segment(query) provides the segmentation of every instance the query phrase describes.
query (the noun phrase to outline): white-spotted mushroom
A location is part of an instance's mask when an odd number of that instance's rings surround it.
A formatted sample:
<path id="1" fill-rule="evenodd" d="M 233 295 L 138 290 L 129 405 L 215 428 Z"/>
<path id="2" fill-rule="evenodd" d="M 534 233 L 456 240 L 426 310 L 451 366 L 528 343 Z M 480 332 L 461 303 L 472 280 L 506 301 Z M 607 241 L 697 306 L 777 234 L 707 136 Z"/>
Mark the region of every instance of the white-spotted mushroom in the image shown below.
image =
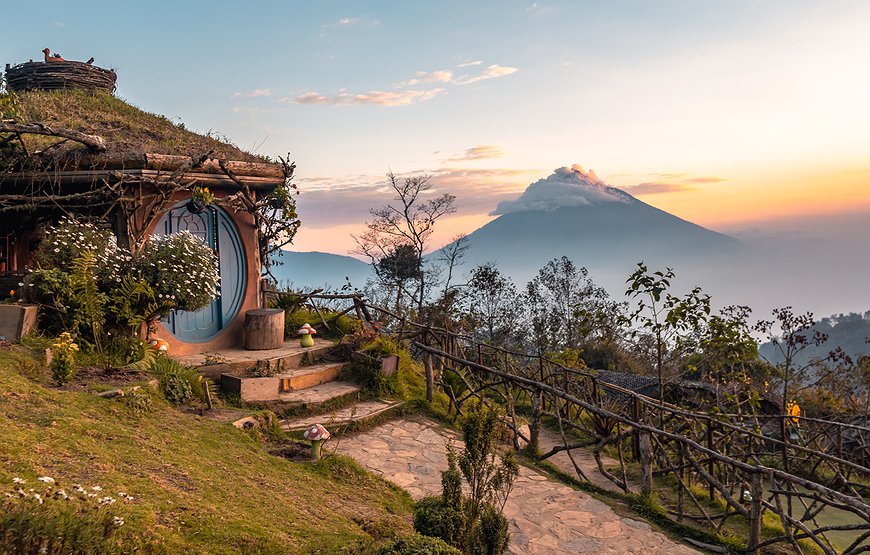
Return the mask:
<path id="1" fill-rule="evenodd" d="M 331 437 L 329 432 L 325 427 L 320 424 L 313 424 L 303 433 L 303 437 L 307 440 L 311 441 L 312 447 L 312 453 L 315 459 L 321 459 L 321 447 L 323 443 Z"/>

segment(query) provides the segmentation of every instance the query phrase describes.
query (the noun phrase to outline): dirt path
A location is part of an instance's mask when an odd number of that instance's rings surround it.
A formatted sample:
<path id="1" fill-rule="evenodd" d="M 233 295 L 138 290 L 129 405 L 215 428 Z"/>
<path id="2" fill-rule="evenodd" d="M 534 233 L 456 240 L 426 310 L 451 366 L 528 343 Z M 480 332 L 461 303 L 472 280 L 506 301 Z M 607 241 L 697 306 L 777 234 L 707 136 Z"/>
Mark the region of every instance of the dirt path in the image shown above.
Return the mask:
<path id="1" fill-rule="evenodd" d="M 661 533 L 653 531 L 647 523 L 619 516 L 606 504 L 588 495 L 550 479 L 537 471 L 523 466 L 504 512 L 511 524 L 511 542 L 509 554 L 552 555 L 589 553 L 600 554 L 688 555 L 700 553 L 687 546 L 674 542 Z M 458 435 L 425 418 L 392 420 L 367 432 L 338 440 L 338 451 L 355 459 L 368 469 L 405 488 L 416 499 L 440 492 L 440 472 L 446 468 L 446 441 L 452 441 L 458 448 L 461 442 Z M 594 459 L 589 455 L 585 464 L 590 464 L 590 479 L 595 466 Z M 566 471 L 574 472 L 568 460 Z"/>

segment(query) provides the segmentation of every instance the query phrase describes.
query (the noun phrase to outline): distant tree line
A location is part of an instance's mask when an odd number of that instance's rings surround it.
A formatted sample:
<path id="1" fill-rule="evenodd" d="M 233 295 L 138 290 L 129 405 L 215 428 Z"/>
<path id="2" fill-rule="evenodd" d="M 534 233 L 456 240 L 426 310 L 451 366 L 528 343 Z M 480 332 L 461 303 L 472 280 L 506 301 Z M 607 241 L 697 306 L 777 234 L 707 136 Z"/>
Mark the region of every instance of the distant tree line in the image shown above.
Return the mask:
<path id="1" fill-rule="evenodd" d="M 665 397 L 665 385 L 687 379 L 704 383 L 712 392 L 715 409 L 727 411 L 757 411 L 765 399 L 768 411 L 773 406 L 784 412 L 790 402 L 798 402 L 808 415 L 870 417 L 870 356 L 851 358 L 856 342 L 866 342 L 870 332 L 870 318 L 857 314 L 816 321 L 811 313 L 797 314 L 789 307 L 775 309 L 768 320 L 753 321 L 750 307 L 730 306 L 713 313 L 710 298 L 699 286 L 680 295 L 672 289 L 674 273 L 672 269 L 652 270 L 641 262 L 627 279 L 624 299 L 615 299 L 594 282 L 587 269 L 564 256 L 552 259 L 527 283 L 519 287 L 492 262 L 462 271 L 467 242 L 462 235 L 434 254 L 428 251 L 438 219 L 455 212 L 455 197 L 447 193 L 436 194 L 428 176 L 400 177 L 390 172 L 387 183 L 396 194 L 391 204 L 372 210 L 365 234 L 355 237 L 357 252 L 368 258 L 376 276 L 365 287 L 369 299 L 408 318 L 469 335 L 479 342 L 516 351 L 542 354 L 578 368 L 655 376 L 661 398 Z M 828 336 L 833 331 L 838 339 L 849 339 L 846 351 Z"/>

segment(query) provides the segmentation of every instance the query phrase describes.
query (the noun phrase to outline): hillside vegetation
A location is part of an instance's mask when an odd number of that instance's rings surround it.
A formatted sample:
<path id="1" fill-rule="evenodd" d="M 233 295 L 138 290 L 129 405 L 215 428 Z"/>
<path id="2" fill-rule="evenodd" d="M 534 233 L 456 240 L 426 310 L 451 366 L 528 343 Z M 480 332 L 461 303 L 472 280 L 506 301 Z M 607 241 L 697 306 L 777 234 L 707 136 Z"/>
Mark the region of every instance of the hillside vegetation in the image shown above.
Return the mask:
<path id="1" fill-rule="evenodd" d="M 174 122 L 163 116 L 147 112 L 107 92 L 74 90 L 53 91 L 25 91 L 11 94 L 9 100 L 0 105 L 2 116 L 23 123 L 36 122 L 51 126 L 70 129 L 103 137 L 107 141 L 108 152 L 145 153 L 183 155 L 199 157 L 211 151 L 213 157 L 243 161 L 262 162 L 265 158 L 245 152 L 218 134 L 210 133 L 204 135 L 188 131 L 183 124 Z M 57 139 L 26 136 L 30 150 L 46 147 Z M 75 143 L 54 150 L 55 154 L 78 151 L 84 147 Z"/>
<path id="2" fill-rule="evenodd" d="M 277 553 L 343 553 L 368 552 L 385 537 L 410 533 L 411 498 L 404 491 L 362 470 L 351 460 L 333 456 L 317 463 L 296 463 L 267 453 L 259 438 L 231 426 L 174 409 L 157 400 L 152 411 L 139 412 L 120 399 L 101 398 L 86 392 L 65 390 L 47 386 L 46 370 L 28 353 L 8 348 L 0 350 L 0 481 L 0 496 L 19 487 L 13 479 L 24 480 L 23 488 L 46 486 L 37 477 L 54 478 L 52 486 L 73 493 L 76 484 L 120 500 L 103 509 L 125 520 L 113 537 L 121 553 L 141 545 L 144 552 Z M 30 502 L 35 519 L 52 504 L 40 505 L 30 499 L 6 499 L 7 506 Z M 8 533 L 10 519 L 8 509 L 3 518 Z"/>

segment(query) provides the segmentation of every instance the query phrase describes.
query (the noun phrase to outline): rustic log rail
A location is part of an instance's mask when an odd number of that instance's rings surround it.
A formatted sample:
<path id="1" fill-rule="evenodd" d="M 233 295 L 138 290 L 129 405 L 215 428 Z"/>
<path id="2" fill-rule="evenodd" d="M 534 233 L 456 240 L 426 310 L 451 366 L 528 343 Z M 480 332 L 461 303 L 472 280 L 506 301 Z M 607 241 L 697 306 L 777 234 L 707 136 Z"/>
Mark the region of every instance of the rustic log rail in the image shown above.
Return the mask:
<path id="1" fill-rule="evenodd" d="M 595 371 L 571 368 L 537 354 L 520 353 L 478 342 L 469 336 L 438 327 L 417 323 L 368 302 L 361 293 L 333 294 L 292 293 L 311 306 L 323 300 L 342 315 L 353 311 L 365 326 L 374 323 L 373 314 L 380 314 L 388 323 L 378 328 L 409 347 L 423 365 L 427 386 L 427 400 L 432 401 L 439 390 L 449 397 L 451 410 L 458 415 L 469 400 L 499 404 L 507 414 L 515 445 L 523 438 L 531 455 L 546 458 L 564 450 L 571 458 L 571 450 L 591 446 L 600 472 L 624 491 L 649 496 L 657 493 L 671 516 L 719 533 L 729 521 L 742 520 L 748 528 L 746 550 L 755 554 L 776 543 L 788 544 L 797 553 L 804 553 L 806 541 L 825 554 L 853 555 L 870 551 L 870 466 L 870 427 L 813 418 L 778 415 L 709 413 L 689 410 L 602 380 Z M 538 449 L 539 431 L 548 420 L 558 428 L 562 443 L 540 456 Z M 783 532 L 763 535 L 765 513 L 775 516 Z M 607 468 L 601 456 L 604 449 L 617 459 L 619 469 Z M 529 418 L 529 438 L 520 431 L 520 417 Z M 831 533 L 850 534 L 849 540 L 835 543 Z M 574 464 L 579 479 L 589 481 L 581 469 Z M 353 306 L 341 310 L 340 303 L 349 301 Z M 832 513 L 839 513 L 836 520 L 825 518 Z M 661 496 L 676 489 L 676 495 Z M 285 294 L 269 290 L 270 295 Z"/>

